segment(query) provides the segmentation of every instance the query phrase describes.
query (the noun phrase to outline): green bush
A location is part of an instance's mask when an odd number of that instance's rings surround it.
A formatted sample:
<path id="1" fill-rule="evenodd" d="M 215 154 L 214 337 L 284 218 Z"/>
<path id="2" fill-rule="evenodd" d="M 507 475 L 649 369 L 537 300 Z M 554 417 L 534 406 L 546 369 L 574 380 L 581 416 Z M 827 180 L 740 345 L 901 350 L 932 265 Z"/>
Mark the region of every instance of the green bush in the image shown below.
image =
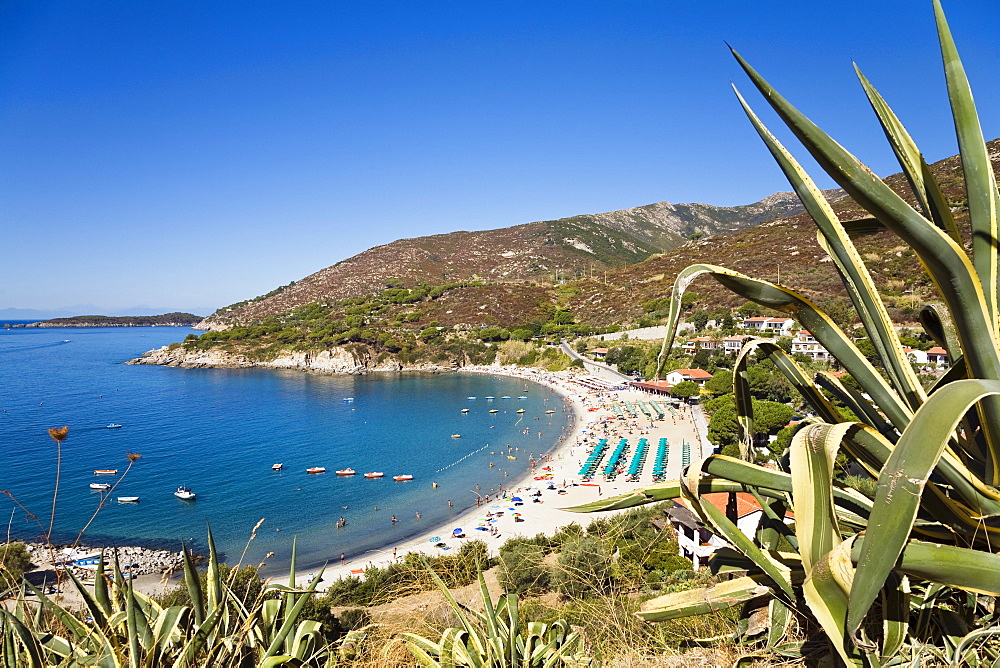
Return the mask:
<path id="1" fill-rule="evenodd" d="M 25 544 L 21 542 L 11 542 L 0 546 L 0 592 L 19 586 L 23 579 L 24 575 L 31 567 L 31 559 Z"/>
<path id="2" fill-rule="evenodd" d="M 544 563 L 545 551 L 541 546 L 529 543 L 515 543 L 510 545 L 506 545 L 500 549 L 498 580 L 507 592 L 520 594 L 539 593 L 549 590 L 551 577 L 549 569 Z"/>
<path id="3" fill-rule="evenodd" d="M 609 593 L 614 583 L 612 568 L 612 552 L 607 543 L 598 537 L 582 536 L 568 540 L 564 543 L 558 555 L 552 577 L 553 584 L 557 591 L 567 597 L 578 598 Z"/>

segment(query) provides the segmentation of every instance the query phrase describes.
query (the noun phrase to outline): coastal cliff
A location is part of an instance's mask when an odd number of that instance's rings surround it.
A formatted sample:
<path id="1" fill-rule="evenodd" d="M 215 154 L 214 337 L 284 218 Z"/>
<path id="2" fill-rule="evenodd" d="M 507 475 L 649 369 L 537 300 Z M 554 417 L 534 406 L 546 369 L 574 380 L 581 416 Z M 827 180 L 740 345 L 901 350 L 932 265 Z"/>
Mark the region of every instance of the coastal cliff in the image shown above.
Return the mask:
<path id="1" fill-rule="evenodd" d="M 255 368 L 295 370 L 326 374 L 363 374 L 371 372 L 411 371 L 436 372 L 453 371 L 452 367 L 424 363 L 407 365 L 401 364 L 398 360 L 390 358 L 379 360 L 359 356 L 342 348 L 337 348 L 315 352 L 303 351 L 284 351 L 276 356 L 266 359 L 254 359 L 244 354 L 216 349 L 203 350 L 186 348 L 179 346 L 166 346 L 144 353 L 142 357 L 130 360 L 125 364 L 136 364 L 170 366 L 185 368 Z"/>

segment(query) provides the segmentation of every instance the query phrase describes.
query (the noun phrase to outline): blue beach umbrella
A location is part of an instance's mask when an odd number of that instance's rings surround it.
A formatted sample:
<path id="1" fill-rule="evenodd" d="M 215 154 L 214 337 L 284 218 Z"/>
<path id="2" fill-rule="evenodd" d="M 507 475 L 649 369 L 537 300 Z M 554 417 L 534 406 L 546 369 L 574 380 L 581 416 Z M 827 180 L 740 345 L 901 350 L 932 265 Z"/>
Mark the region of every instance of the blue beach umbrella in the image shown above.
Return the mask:
<path id="1" fill-rule="evenodd" d="M 511 501 L 518 503 L 519 502 L 523 502 L 521 498 L 519 497 L 513 497 L 512 496 Z"/>
<path id="2" fill-rule="evenodd" d="M 434 536 L 429 539 L 429 542 L 436 543 L 440 541 L 441 540 L 440 537 Z"/>
<path id="3" fill-rule="evenodd" d="M 460 528 L 455 528 L 453 531 L 453 535 L 458 535 L 464 533 L 462 529 Z"/>

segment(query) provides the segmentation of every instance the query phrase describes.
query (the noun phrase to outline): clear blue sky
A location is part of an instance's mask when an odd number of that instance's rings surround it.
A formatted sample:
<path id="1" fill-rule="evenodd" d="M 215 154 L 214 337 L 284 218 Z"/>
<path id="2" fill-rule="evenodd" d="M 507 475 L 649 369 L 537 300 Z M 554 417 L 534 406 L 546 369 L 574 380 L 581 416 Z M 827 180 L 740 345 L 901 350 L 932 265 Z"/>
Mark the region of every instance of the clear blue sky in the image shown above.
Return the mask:
<path id="1" fill-rule="evenodd" d="M 740 110 L 728 85 L 733 79 L 747 95 L 752 92 L 724 45 L 730 42 L 806 113 L 883 176 L 898 170 L 852 73 L 854 58 L 897 110 L 930 161 L 956 153 L 929 0 L 825 1 L 546 2 L 542 1 L 382 2 L 66 1 L 2 0 L 0 18 L 0 307 L 49 309 L 88 304 L 112 313 L 137 306 L 204 311 L 261 294 L 370 247 L 400 238 L 461 230 L 486 229 L 666 200 L 731 205 L 753 202 L 787 186 Z M 974 88 L 988 139 L 1000 135 L 1000 40 L 997 2 L 949 0 L 944 4 Z"/>

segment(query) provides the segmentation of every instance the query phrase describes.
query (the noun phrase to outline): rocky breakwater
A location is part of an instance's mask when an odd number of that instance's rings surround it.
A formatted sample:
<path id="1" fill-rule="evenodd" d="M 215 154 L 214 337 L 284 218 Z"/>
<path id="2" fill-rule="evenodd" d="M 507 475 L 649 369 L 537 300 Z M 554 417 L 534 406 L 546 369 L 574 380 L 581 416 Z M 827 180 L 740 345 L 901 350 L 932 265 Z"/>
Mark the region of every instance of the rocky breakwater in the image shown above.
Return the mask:
<path id="1" fill-rule="evenodd" d="M 107 568 L 110 573 L 115 555 L 122 570 L 137 575 L 172 573 L 183 568 L 183 554 L 179 552 L 172 552 L 165 550 L 158 550 L 135 546 L 125 546 L 114 548 L 103 548 Z M 102 548 L 78 546 L 76 548 L 60 546 L 50 547 L 41 543 L 26 543 L 26 548 L 34 567 L 51 568 L 53 554 L 57 564 L 65 565 L 82 570 L 92 570 L 96 568 L 96 563 L 87 563 L 100 556 Z M 73 564 L 82 561 L 82 566 Z"/>
<path id="2" fill-rule="evenodd" d="M 285 351 L 267 359 L 255 359 L 243 354 L 216 349 L 204 350 L 176 345 L 145 352 L 142 357 L 130 360 L 126 364 L 141 364 L 171 366 L 186 368 L 259 368 L 297 370 L 324 374 L 362 374 L 370 372 L 403 371 L 417 371 L 434 372 L 451 371 L 451 368 L 429 364 L 405 366 L 393 359 L 386 359 L 379 362 L 359 358 L 347 350 L 340 348 L 318 351 Z"/>

